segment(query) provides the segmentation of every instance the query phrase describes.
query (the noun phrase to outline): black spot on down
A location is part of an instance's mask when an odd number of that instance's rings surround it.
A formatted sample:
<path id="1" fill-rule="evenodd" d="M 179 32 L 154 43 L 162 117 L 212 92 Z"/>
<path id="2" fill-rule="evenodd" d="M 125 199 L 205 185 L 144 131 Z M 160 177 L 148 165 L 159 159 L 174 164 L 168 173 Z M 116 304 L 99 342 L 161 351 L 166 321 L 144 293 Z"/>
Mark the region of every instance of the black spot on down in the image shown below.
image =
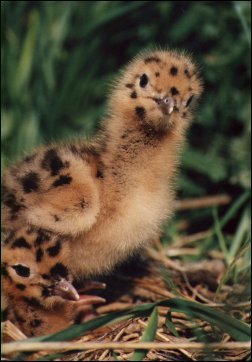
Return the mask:
<path id="1" fill-rule="evenodd" d="M 65 278 L 66 278 L 68 274 L 68 269 L 67 271 L 66 265 L 65 267 L 62 263 L 58 263 L 56 264 L 55 265 L 55 266 L 51 268 L 50 273 L 54 276 L 59 276 Z"/>
<path id="2" fill-rule="evenodd" d="M 61 169 L 65 167 L 65 166 L 63 162 L 57 153 L 55 149 L 49 149 L 45 154 L 41 164 L 42 168 L 51 171 L 51 175 L 54 176 L 58 174 Z"/>
<path id="3" fill-rule="evenodd" d="M 56 244 L 54 246 L 50 247 L 47 248 L 47 252 L 49 256 L 54 257 L 58 255 L 61 249 L 61 244 L 60 240 L 57 240 Z"/>
<path id="4" fill-rule="evenodd" d="M 16 284 L 16 286 L 19 290 L 23 290 L 22 291 L 26 289 L 26 286 L 25 285 L 20 283 L 21 284 Z"/>
<path id="5" fill-rule="evenodd" d="M 42 259 L 44 254 L 43 250 L 41 248 L 37 248 L 39 249 L 36 251 L 36 260 L 37 262 L 41 262 Z"/>
<path id="6" fill-rule="evenodd" d="M 72 180 L 72 177 L 68 175 L 61 175 L 59 178 L 54 181 L 53 186 L 56 187 L 68 184 L 70 184 Z"/>
<path id="7" fill-rule="evenodd" d="M 139 118 L 143 120 L 145 116 L 146 113 L 145 108 L 141 107 L 136 107 L 135 110 L 136 113 Z"/>
<path id="8" fill-rule="evenodd" d="M 16 197 L 13 193 L 9 192 L 4 192 L 3 198 L 3 202 L 5 206 L 9 207 L 12 214 L 16 215 L 19 211 L 20 210 L 25 208 L 25 206 L 17 201 Z"/>
<path id="9" fill-rule="evenodd" d="M 131 83 L 127 83 L 125 86 L 130 89 L 132 89 L 134 86 L 135 85 Z"/>
<path id="10" fill-rule="evenodd" d="M 172 68 L 171 66 L 170 73 L 173 77 L 174 76 L 177 75 L 178 71 L 177 67 L 173 66 Z"/>
<path id="11" fill-rule="evenodd" d="M 12 245 L 11 248 L 13 249 L 18 248 L 22 248 L 31 249 L 31 245 L 24 239 L 26 238 L 21 237 L 17 239 L 16 239 Z"/>
<path id="12" fill-rule="evenodd" d="M 176 87 L 171 87 L 170 91 L 172 95 L 176 95 L 180 93 L 179 92 Z"/>
<path id="13" fill-rule="evenodd" d="M 33 297 L 27 298 L 29 297 L 23 297 L 23 300 L 30 306 L 36 308 L 41 308 L 42 306 L 40 302 L 37 298 Z"/>
<path id="14" fill-rule="evenodd" d="M 50 290 L 44 287 L 42 291 L 41 296 L 45 298 L 49 297 L 51 294 L 51 292 L 49 291 Z"/>
<path id="15" fill-rule="evenodd" d="M 39 188 L 39 178 L 38 174 L 34 172 L 31 172 L 29 173 L 23 177 L 21 179 L 22 186 L 25 193 L 29 193 L 35 191 L 37 191 Z"/>
<path id="16" fill-rule="evenodd" d="M 35 246 L 38 246 L 44 243 L 44 242 L 48 242 L 50 239 L 49 235 L 44 232 L 41 230 L 39 230 L 38 233 L 38 235 L 36 239 L 35 240 Z"/>
<path id="17" fill-rule="evenodd" d="M 190 73 L 188 69 L 185 69 L 184 72 L 188 79 L 189 78 L 190 80 L 191 77 Z"/>
<path id="18" fill-rule="evenodd" d="M 6 267 L 6 265 L 1 265 L 1 275 L 10 279 L 11 279 L 9 275 L 8 271 Z"/>

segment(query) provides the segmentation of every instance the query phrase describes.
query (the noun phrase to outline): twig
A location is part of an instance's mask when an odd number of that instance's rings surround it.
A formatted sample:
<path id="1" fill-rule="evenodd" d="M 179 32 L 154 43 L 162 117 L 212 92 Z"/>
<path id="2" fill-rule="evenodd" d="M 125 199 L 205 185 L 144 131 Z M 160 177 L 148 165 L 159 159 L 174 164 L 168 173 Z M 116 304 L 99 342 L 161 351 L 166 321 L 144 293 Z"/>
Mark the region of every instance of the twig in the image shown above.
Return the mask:
<path id="1" fill-rule="evenodd" d="M 192 286 L 189 281 L 187 276 L 185 272 L 181 272 L 182 275 L 186 284 L 190 291 L 196 295 L 194 296 L 196 296 L 207 304 L 208 307 L 223 307 L 226 305 L 223 303 L 215 303 L 213 302 L 209 299 L 205 297 L 201 294 L 194 288 Z"/>
<path id="2" fill-rule="evenodd" d="M 232 199 L 229 195 L 225 194 L 219 194 L 221 195 L 217 195 L 206 197 L 202 197 L 191 199 L 189 199 L 179 200 L 175 202 L 175 209 L 177 210 L 196 209 L 210 207 L 220 205 L 225 205 L 230 203 Z"/>
<path id="3" fill-rule="evenodd" d="M 174 246 L 174 245 L 178 246 L 187 245 L 193 243 L 193 242 L 202 240 L 206 238 L 212 234 L 212 230 L 207 230 L 205 231 L 199 232 L 185 236 L 175 239 L 172 245 Z"/>
<path id="4" fill-rule="evenodd" d="M 180 263 L 176 261 L 176 262 L 166 257 L 164 251 L 162 252 L 158 252 L 152 248 L 147 248 L 148 254 L 150 257 L 157 261 L 159 261 L 164 264 L 167 268 L 170 268 L 179 271 L 184 271 L 185 269 L 185 267 L 180 265 Z"/>
<path id="5" fill-rule="evenodd" d="M 136 333 L 129 334 L 124 336 L 122 340 L 125 342 L 129 341 L 130 339 L 131 341 L 135 339 L 135 340 L 139 340 L 139 333 L 135 332 Z"/>
<path id="6" fill-rule="evenodd" d="M 155 342 L 141 342 L 137 343 L 133 342 L 106 342 L 108 343 L 96 342 L 77 343 L 69 342 L 11 342 L 2 344 L 2 354 L 8 354 L 14 352 L 24 352 L 42 350 L 47 350 L 51 351 L 56 350 L 60 351 L 65 350 L 76 350 L 99 349 L 169 349 L 182 349 L 180 348 L 195 350 L 200 350 L 205 348 L 222 350 L 245 349 L 250 348 L 251 346 L 250 342 L 238 342 L 216 343 L 210 343 L 208 344 L 191 342 L 173 343 L 161 342 L 163 343 Z"/>
<path id="7" fill-rule="evenodd" d="M 168 291 L 163 289 L 158 286 L 152 285 L 149 282 L 148 284 L 140 279 L 134 278 L 134 279 L 137 284 L 138 285 L 147 290 L 160 295 L 164 296 L 168 298 L 173 298 L 174 296 L 174 294 L 169 292 Z"/>
<path id="8" fill-rule="evenodd" d="M 131 303 L 127 303 L 115 302 L 104 306 L 102 306 L 96 309 L 99 314 L 103 314 L 111 312 L 119 311 L 133 306 L 132 305 Z"/>
<path id="9" fill-rule="evenodd" d="M 13 323 L 8 320 L 6 321 L 1 323 L 2 334 L 4 339 L 12 340 L 17 341 L 23 340 L 27 338 Z"/>
<path id="10" fill-rule="evenodd" d="M 235 304 L 229 303 L 230 306 L 237 307 L 251 307 L 251 301 L 246 301 L 248 302 L 242 302 Z"/>
<path id="11" fill-rule="evenodd" d="M 182 248 L 178 249 L 174 248 L 167 248 L 167 250 L 165 250 L 167 256 L 171 257 L 185 255 L 199 255 L 199 249 L 197 248 Z"/>
<path id="12" fill-rule="evenodd" d="M 114 342 L 118 341 L 123 334 L 124 334 L 126 327 L 124 328 L 120 331 L 119 332 L 115 337 L 113 340 L 113 342 Z M 109 353 L 109 349 L 106 349 L 99 358 L 98 360 L 100 361 L 104 360 L 104 359 L 107 355 Z"/>

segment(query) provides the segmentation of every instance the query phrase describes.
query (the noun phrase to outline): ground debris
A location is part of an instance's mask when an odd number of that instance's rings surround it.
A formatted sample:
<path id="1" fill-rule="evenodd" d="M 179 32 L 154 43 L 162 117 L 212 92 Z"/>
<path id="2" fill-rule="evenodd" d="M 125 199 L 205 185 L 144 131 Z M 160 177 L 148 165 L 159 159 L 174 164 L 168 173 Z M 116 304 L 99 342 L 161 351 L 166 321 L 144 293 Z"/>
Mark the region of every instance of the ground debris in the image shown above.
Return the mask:
<path id="1" fill-rule="evenodd" d="M 138 270 L 137 276 L 133 271 L 122 272 L 118 271 L 115 275 L 110 276 L 107 290 L 99 292 L 109 301 L 104 305 L 97 307 L 98 315 L 119 311 L 145 303 L 155 302 L 176 297 L 182 297 L 227 311 L 227 303 L 223 302 L 228 299 L 230 300 L 228 312 L 235 317 L 249 323 L 250 317 L 250 304 L 246 301 L 237 300 L 235 296 L 241 294 L 242 286 L 234 285 L 235 291 L 231 299 L 233 289 L 226 285 L 221 288 L 216 302 L 216 293 L 219 283 L 225 272 L 225 263 L 221 260 L 208 260 L 187 264 L 180 261 L 164 259 L 162 253 L 152 249 L 150 258 L 144 271 Z M 194 350 L 189 348 L 177 348 L 173 350 L 159 349 L 150 349 L 143 360 L 148 361 L 206 361 L 210 360 L 221 361 L 234 361 L 247 360 L 249 353 L 248 348 L 225 349 L 225 344 L 230 340 L 230 336 L 222 333 L 217 328 L 213 328 L 209 323 L 203 320 L 192 320 L 186 315 L 180 312 L 171 312 L 172 320 L 179 337 L 174 336 L 170 329 L 166 324 L 167 307 L 158 307 L 159 316 L 156 337 L 154 342 L 185 343 L 197 342 L 200 333 L 204 333 L 211 342 L 222 342 L 224 347 L 211 351 Z M 80 343 L 99 342 L 119 342 L 124 343 L 140 341 L 148 322 L 148 318 L 134 318 L 110 325 L 91 331 L 73 342 L 76 346 Z M 93 349 L 77 351 L 65 351 L 61 357 L 55 358 L 55 361 L 111 361 L 115 360 L 124 361 L 129 361 L 133 354 L 131 349 L 119 348 L 113 351 L 106 349 Z M 162 265 L 168 272 L 164 275 L 162 269 L 156 266 Z M 36 353 L 29 356 L 29 360 L 36 360 Z M 118 290 L 114 285 L 128 286 Z M 163 260 L 168 261 L 163 264 Z"/>

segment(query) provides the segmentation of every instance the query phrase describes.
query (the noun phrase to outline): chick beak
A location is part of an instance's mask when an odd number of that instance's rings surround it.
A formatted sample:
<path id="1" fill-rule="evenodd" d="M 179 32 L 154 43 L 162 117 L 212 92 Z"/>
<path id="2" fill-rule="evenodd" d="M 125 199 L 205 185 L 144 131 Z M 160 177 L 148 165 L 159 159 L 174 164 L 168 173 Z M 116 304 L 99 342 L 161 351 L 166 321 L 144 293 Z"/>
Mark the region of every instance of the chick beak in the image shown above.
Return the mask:
<path id="1" fill-rule="evenodd" d="M 59 296 L 63 298 L 64 299 L 70 300 L 77 301 L 81 298 L 80 297 L 78 293 L 71 283 L 66 280 L 62 278 L 56 285 L 54 288 L 54 294 Z"/>
<path id="2" fill-rule="evenodd" d="M 165 97 L 164 99 L 163 97 L 162 103 L 162 107 L 166 109 L 167 110 L 169 115 L 172 113 L 175 105 L 174 99 L 170 97 Z"/>
<path id="3" fill-rule="evenodd" d="M 165 115 L 171 115 L 171 114 L 173 111 L 175 106 L 175 102 L 173 98 L 168 96 L 161 99 L 162 98 L 153 98 L 153 99 L 159 106 L 162 111 Z"/>
<path id="4" fill-rule="evenodd" d="M 55 295 L 59 296 L 64 299 L 73 301 L 77 301 L 83 305 L 90 305 L 94 304 L 103 303 L 107 300 L 99 296 L 91 295 L 87 295 L 79 294 L 72 284 L 65 279 L 63 278 L 59 281 L 58 281 L 53 290 L 54 294 Z M 96 282 L 92 281 L 90 281 L 86 283 L 85 287 L 78 291 L 80 292 L 84 292 L 91 289 L 103 289 L 107 286 L 103 283 Z"/>

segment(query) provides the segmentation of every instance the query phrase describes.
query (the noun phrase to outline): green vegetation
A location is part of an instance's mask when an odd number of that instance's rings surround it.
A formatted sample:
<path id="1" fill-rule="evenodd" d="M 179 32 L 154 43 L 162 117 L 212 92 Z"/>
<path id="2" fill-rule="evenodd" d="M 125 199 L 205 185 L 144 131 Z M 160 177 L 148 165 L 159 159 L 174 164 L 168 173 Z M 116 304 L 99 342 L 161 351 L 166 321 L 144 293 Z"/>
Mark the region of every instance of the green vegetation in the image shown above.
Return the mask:
<path id="1" fill-rule="evenodd" d="M 212 1 L 84 1 L 36 1 L 1 1 L 2 26 L 1 30 L 2 50 L 1 84 L 2 98 L 1 108 L 2 124 L 2 151 L 1 156 L 3 168 L 42 143 L 92 135 L 97 129 L 105 110 L 106 95 L 110 84 L 120 68 L 144 47 L 156 46 L 187 49 L 201 65 L 205 90 L 183 154 L 178 186 L 178 199 L 225 194 L 231 195 L 232 201 L 229 205 L 180 211 L 166 228 L 162 240 L 163 246 L 170 245 L 179 237 L 208 230 L 208 235 L 200 240 L 191 242 L 189 247 L 195 249 L 198 253 L 178 256 L 183 262 L 201 260 L 214 250 L 220 252 L 227 268 L 216 294 L 216 300 L 224 285 L 235 286 L 239 284 L 244 287 L 236 300 L 247 301 L 250 295 L 250 187 L 251 92 L 250 88 L 251 70 L 251 40 L 250 36 L 251 22 L 251 5 L 249 1 L 218 2 Z M 241 341 L 247 340 L 247 325 L 237 325 L 223 316 L 223 320 L 216 315 L 199 308 L 195 310 L 185 301 L 179 304 L 179 309 L 190 316 L 219 322 L 218 326 L 228 333 L 232 329 L 233 337 Z M 82 332 L 95 323 L 91 321 L 81 327 Z M 107 321 L 115 319 L 112 315 L 100 317 Z M 138 358 L 143 358 L 145 353 L 137 351 Z M 62 341 L 67 335 L 61 333 Z M 148 314 L 154 309 L 152 305 Z"/>

